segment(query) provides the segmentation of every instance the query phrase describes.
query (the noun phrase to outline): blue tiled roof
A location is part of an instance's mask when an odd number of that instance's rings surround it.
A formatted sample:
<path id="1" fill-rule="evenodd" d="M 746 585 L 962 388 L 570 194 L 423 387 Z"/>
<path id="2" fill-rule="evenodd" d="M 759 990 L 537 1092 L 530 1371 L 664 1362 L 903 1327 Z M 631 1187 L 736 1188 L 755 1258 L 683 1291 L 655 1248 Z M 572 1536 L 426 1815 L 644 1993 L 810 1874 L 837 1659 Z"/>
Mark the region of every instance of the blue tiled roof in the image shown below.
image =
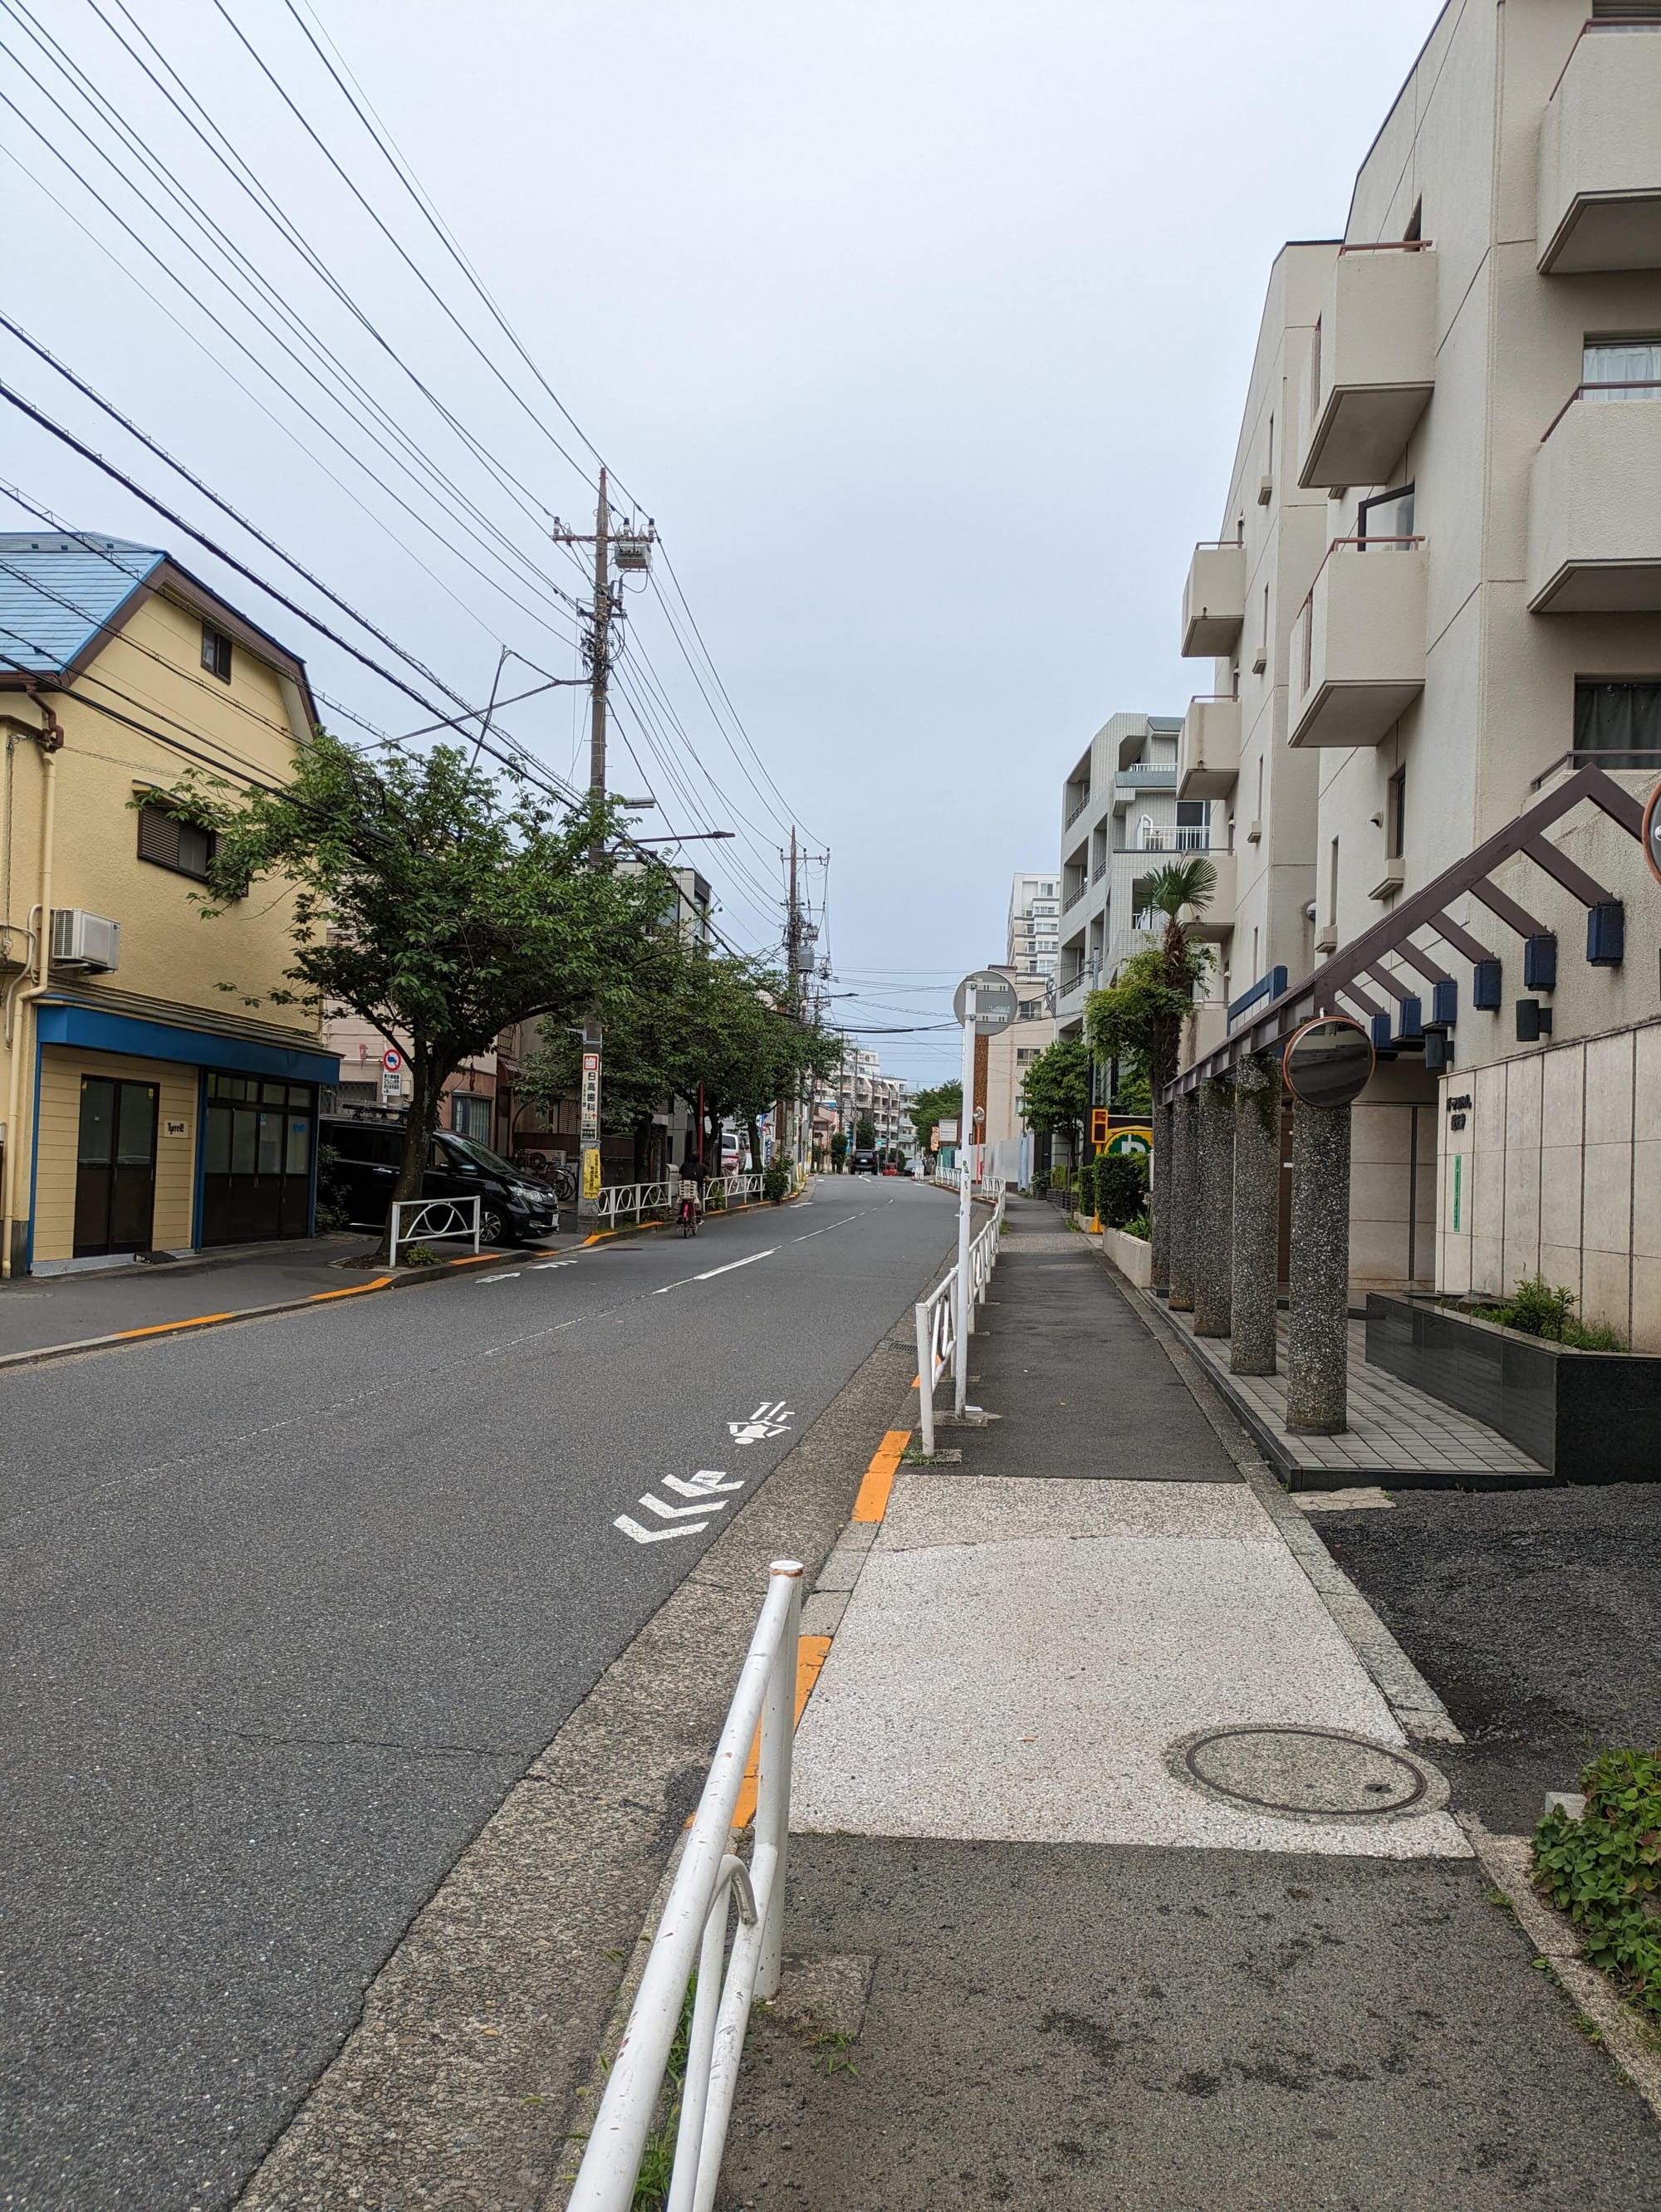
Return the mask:
<path id="1" fill-rule="evenodd" d="M 0 532 L 0 674 L 13 669 L 41 675 L 68 670 L 134 590 L 167 558 L 161 550 L 107 537 L 40 532 Z"/>

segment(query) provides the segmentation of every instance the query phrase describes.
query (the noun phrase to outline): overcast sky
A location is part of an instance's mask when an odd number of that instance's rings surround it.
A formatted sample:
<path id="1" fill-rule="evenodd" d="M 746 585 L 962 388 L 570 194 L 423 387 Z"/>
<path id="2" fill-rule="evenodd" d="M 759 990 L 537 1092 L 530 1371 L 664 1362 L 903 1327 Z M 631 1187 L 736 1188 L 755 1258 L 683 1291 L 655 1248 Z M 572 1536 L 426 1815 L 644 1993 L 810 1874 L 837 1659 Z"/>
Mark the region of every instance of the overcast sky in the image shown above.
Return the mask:
<path id="1" fill-rule="evenodd" d="M 612 785 L 660 800 L 648 829 L 735 828 L 735 842 L 686 847 L 717 886 L 727 935 L 759 951 L 779 941 L 782 836 L 792 818 L 829 864 L 827 936 L 837 1015 L 868 1028 L 940 1020 L 955 977 L 1001 955 L 1011 872 L 1057 861 L 1060 779 L 1104 719 L 1122 708 L 1181 713 L 1196 677 L 1177 655 L 1179 599 L 1190 544 L 1217 530 L 1268 268 L 1282 240 L 1340 232 L 1354 172 L 1438 10 L 1430 0 L 1180 0 L 1153 9 L 1110 0 L 750 0 L 534 1 L 309 0 L 321 26 L 569 415 L 655 520 L 709 653 L 776 793 L 757 772 L 707 669 L 698 686 L 654 596 L 634 598 Z M 162 191 L 11 21 L 7 86 L 52 145 L 5 111 L 8 313 L 183 463 L 472 702 L 488 696 L 503 645 L 555 676 L 575 672 L 571 620 L 531 568 L 578 586 L 546 514 L 592 518 L 593 489 L 532 415 L 588 470 L 593 455 L 516 360 L 301 36 L 300 1 L 95 0 L 160 76 L 165 59 L 340 285 L 332 295 L 125 55 L 88 0 L 10 0 L 252 262 L 285 310 L 371 390 L 394 456 L 378 451 L 142 204 Z M 165 544 L 307 658 L 321 690 L 392 732 L 429 719 L 40 431 L 9 418 L 0 475 L 70 524 Z M 279 564 L 3 332 L 4 379 L 271 580 Z M 311 127 L 529 407 L 515 399 L 421 288 L 232 32 L 233 18 Z M 572 692 L 533 698 L 502 718 L 558 775 L 586 780 Z M 405 475 L 400 433 L 466 497 L 472 527 L 520 563 L 514 580 Z M 954 1071 L 956 1042 L 928 1032 L 867 1039 L 914 1081 Z M 411 371 L 500 467 L 495 478 L 416 387 Z M 288 393 L 205 319 L 217 313 Z M 540 679 L 510 662 L 504 690 Z"/>

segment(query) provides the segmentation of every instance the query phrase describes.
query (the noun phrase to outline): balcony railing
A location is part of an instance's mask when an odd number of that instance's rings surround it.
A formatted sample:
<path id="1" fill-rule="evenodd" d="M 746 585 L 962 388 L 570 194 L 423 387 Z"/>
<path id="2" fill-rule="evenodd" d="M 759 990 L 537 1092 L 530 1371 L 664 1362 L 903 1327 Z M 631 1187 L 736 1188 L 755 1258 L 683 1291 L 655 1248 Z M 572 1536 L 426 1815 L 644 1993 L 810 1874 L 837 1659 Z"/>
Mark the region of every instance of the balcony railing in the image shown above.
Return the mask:
<path id="1" fill-rule="evenodd" d="M 1063 829 L 1068 828 L 1077 820 L 1089 804 L 1090 791 L 1087 786 L 1081 794 L 1064 815 Z"/>
<path id="2" fill-rule="evenodd" d="M 1141 831 L 1135 842 L 1129 842 L 1118 849 L 1129 852 L 1202 854 L 1210 851 L 1210 830 L 1207 825 L 1159 825 Z"/>
<path id="3" fill-rule="evenodd" d="M 1062 913 L 1066 914 L 1082 899 L 1088 887 L 1087 884 L 1082 882 L 1063 900 Z"/>
<path id="4" fill-rule="evenodd" d="M 1101 882 L 1107 873 L 1107 861 L 1104 860 L 1096 864 L 1092 870 L 1091 880 L 1092 884 Z"/>
<path id="5" fill-rule="evenodd" d="M 1116 772 L 1116 789 L 1124 791 L 1143 788 L 1155 790 L 1174 787 L 1177 771 L 1176 763 L 1167 764 L 1136 763 Z"/>
<path id="6" fill-rule="evenodd" d="M 1231 652 L 1244 620 L 1246 568 L 1245 548 L 1237 540 L 1201 544 L 1195 548 L 1184 590 L 1181 652 L 1184 657 L 1208 657 Z"/>

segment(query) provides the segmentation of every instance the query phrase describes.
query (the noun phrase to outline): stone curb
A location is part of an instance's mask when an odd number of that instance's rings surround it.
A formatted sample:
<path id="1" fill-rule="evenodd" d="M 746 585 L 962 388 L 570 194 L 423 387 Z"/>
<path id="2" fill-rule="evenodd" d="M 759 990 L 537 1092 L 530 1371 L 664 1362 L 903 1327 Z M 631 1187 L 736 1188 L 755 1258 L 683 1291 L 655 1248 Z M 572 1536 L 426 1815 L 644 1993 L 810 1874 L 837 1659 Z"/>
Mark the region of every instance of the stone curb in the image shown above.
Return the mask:
<path id="1" fill-rule="evenodd" d="M 1606 2054 L 1661 2121 L 1661 2054 L 1646 2041 L 1640 2024 L 1603 1973 L 1586 1961 L 1573 1923 L 1542 1899 L 1532 1881 L 1530 1838 L 1494 1834 L 1472 1816 L 1457 1815 L 1485 1873 L 1509 1905 L 1520 1929 L 1539 1958 L 1543 1959 L 1587 2020 L 1595 2026 Z"/>
<path id="2" fill-rule="evenodd" d="M 514 1255 L 495 1252 L 457 1258 L 436 1268 L 420 1268 L 366 1283 L 218 1314 L 184 1317 L 131 1330 L 0 1354 L 0 1373 L 97 1351 L 132 1347 L 177 1335 L 311 1310 L 323 1303 L 391 1291 L 401 1291 L 458 1279 L 451 1270 L 502 1265 Z M 654 1221 L 598 1233 L 578 1246 L 550 1256 L 575 1260 L 584 1251 L 614 1238 L 666 1231 L 676 1224 Z M 762 1200 L 721 1210 L 721 1216 L 740 1214 L 772 1202 Z M 797 1202 L 803 1192 L 779 1202 L 783 1205 Z"/>
<path id="3" fill-rule="evenodd" d="M 1465 1740 L 1439 1697 L 1354 1583 L 1337 1565 L 1304 1512 L 1281 1486 L 1267 1462 L 1249 1449 L 1249 1440 L 1228 1418 L 1234 1410 L 1208 1367 L 1196 1358 L 1153 1298 L 1125 1282 L 1100 1252 L 1096 1256 L 1111 1271 L 1113 1285 L 1159 1343 L 1238 1469 L 1257 1498 L 1342 1635 L 1353 1648 L 1410 1740 L 1458 1743 Z"/>

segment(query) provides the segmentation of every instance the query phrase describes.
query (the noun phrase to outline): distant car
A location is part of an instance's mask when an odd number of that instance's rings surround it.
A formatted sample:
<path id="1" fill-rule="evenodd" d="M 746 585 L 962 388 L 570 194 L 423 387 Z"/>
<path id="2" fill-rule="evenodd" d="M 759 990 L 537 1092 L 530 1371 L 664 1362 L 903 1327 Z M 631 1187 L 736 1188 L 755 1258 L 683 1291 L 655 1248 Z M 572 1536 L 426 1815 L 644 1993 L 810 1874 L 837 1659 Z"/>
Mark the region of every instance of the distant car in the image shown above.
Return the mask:
<path id="1" fill-rule="evenodd" d="M 852 1154 L 849 1164 L 849 1172 L 853 1174 L 867 1173 L 877 1176 L 880 1171 L 880 1162 L 876 1150 L 857 1150 Z"/>
<path id="2" fill-rule="evenodd" d="M 481 1241 L 487 1245 L 518 1244 L 551 1236 L 558 1231 L 557 1193 L 480 1145 L 451 1132 L 439 1131 L 432 1140 L 421 1194 L 427 1198 L 479 1196 Z M 379 1230 L 385 1223 L 404 1146 L 405 1130 L 400 1124 L 324 1119 L 319 1141 L 335 1153 L 329 1176 L 352 1224 Z"/>
<path id="3" fill-rule="evenodd" d="M 902 1170 L 895 1163 L 890 1162 L 883 1166 L 881 1171 L 884 1176 L 898 1176 Z"/>

